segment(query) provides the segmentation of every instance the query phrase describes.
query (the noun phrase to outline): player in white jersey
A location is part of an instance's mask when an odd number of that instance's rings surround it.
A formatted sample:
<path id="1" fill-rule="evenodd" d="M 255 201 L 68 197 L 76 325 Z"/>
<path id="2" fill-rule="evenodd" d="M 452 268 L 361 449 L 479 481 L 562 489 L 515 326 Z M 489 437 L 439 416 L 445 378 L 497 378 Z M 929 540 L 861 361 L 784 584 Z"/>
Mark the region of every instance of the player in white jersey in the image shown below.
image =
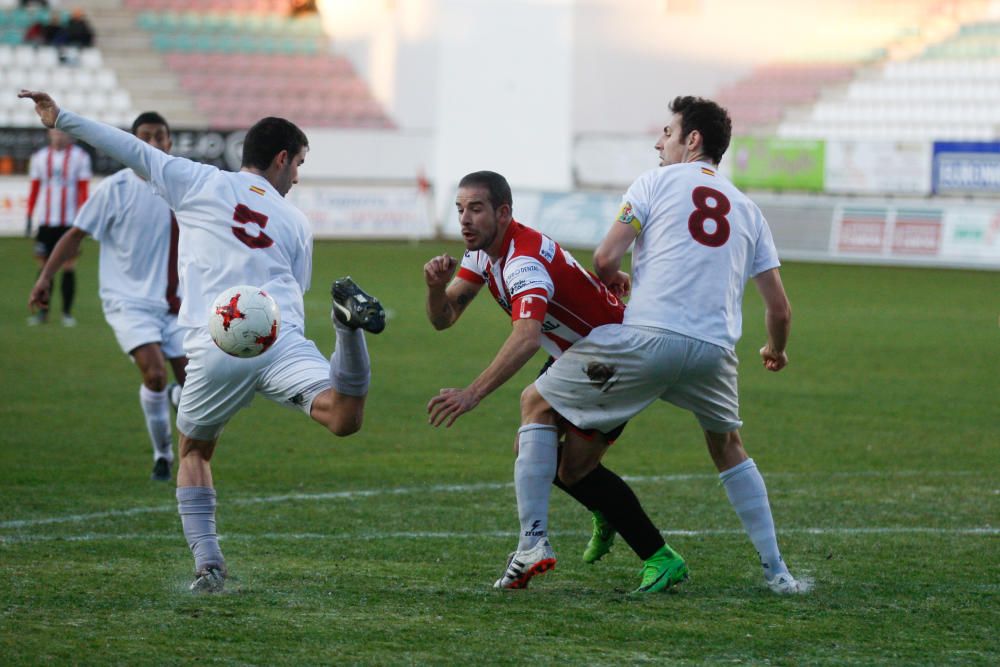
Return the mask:
<path id="1" fill-rule="evenodd" d="M 513 376 L 542 347 L 554 358 L 598 326 L 621 322 L 625 304 L 553 240 L 513 219 L 511 190 L 504 176 L 487 170 L 466 175 L 459 183 L 456 205 L 467 250 L 459 268 L 455 259 L 445 254 L 431 259 L 423 268 L 428 289 L 427 315 L 437 330 L 451 327 L 485 284 L 512 321 L 512 331 L 492 362 L 468 387 L 443 389 L 427 404 L 432 426 L 449 425 Z M 511 554 L 496 588 L 526 588 L 532 577 L 555 567 L 556 559 L 548 537 L 548 511 L 550 487 L 554 483 L 594 513 L 595 533 L 584 554 L 584 562 L 593 563 L 609 551 L 616 529 L 643 561 L 662 559 L 667 554 L 683 568 L 683 560 L 670 549 L 628 485 L 620 477 L 591 458 L 590 434 L 569 432 L 559 457 L 557 450 L 558 432 L 554 425 L 528 423 L 517 432 L 514 481 L 521 527 L 517 549 Z M 584 480 L 576 472 L 584 468 L 589 475 Z"/>
<path id="2" fill-rule="evenodd" d="M 21 91 L 18 97 L 31 98 L 44 125 L 56 126 L 104 151 L 149 181 L 175 212 L 181 230 L 179 256 L 182 301 L 178 322 L 187 329 L 183 346 L 189 362 L 176 422 L 180 433 L 177 498 L 184 534 L 195 557 L 194 591 L 220 591 L 228 572 L 219 546 L 215 521 L 216 498 L 210 462 L 224 425 L 257 394 L 303 412 L 340 437 L 360 430 L 370 378 L 370 365 L 363 330 L 378 333 L 386 326 L 383 307 L 348 278 L 333 282 L 335 352 L 328 360 L 304 334 L 303 295 L 311 279 L 312 234 L 305 216 L 284 198 L 298 179 L 298 170 L 308 150 L 307 138 L 298 127 L 283 118 L 260 119 L 245 135 L 241 172 L 233 173 L 165 154 L 129 134 L 60 109 L 45 92 Z M 241 283 L 259 286 L 274 298 L 281 310 L 282 326 L 276 344 L 258 357 L 243 359 L 227 356 L 213 343 L 206 327 L 212 303 L 218 292 Z"/>
<path id="3" fill-rule="evenodd" d="M 662 167 L 642 174 L 627 191 L 618 218 L 594 254 L 595 272 L 610 286 L 621 280 L 620 266 L 625 254 L 634 241 L 632 268 L 633 291 L 622 324 L 599 327 L 563 355 L 522 397 L 522 421 L 552 423 L 557 413 L 578 427 L 609 431 L 660 398 L 693 412 L 703 429 L 708 448 L 730 500 L 760 556 L 767 585 L 777 593 L 803 592 L 808 586 L 791 576 L 780 554 L 764 482 L 753 460 L 746 455 L 739 432 L 736 343 L 741 334 L 741 310 L 744 285 L 752 278 L 766 305 L 767 343 L 759 350 L 766 370 L 779 371 L 787 364 L 786 348 L 790 327 L 791 309 L 780 278 L 778 257 L 768 226 L 757 206 L 716 171 L 729 142 L 732 124 L 726 111 L 710 100 L 679 96 L 669 105 L 673 115 L 657 145 Z"/>
<path id="4" fill-rule="evenodd" d="M 133 359 L 142 377 L 139 399 L 153 448 L 153 480 L 170 480 L 173 454 L 170 420 L 170 402 L 176 407 L 185 375 L 186 358 L 183 352 L 183 331 L 176 322 L 179 307 L 177 261 L 178 226 L 167 203 L 155 193 L 151 184 L 126 167 L 102 182 L 78 213 L 71 228 L 55 245 L 30 295 L 29 308 L 44 308 L 48 302 L 52 277 L 66 259 L 77 256 L 83 239 L 90 235 L 100 242 L 99 271 L 100 295 L 106 321 L 112 328 L 121 349 Z M 133 121 L 132 134 L 168 154 L 172 145 L 168 123 L 156 112 L 144 112 Z M 177 382 L 169 386 L 165 357 L 169 362 Z"/>
<path id="5" fill-rule="evenodd" d="M 37 220 L 38 230 L 33 252 L 40 267 L 44 266 L 58 241 L 69 229 L 79 208 L 87 199 L 92 170 L 90 157 L 84 150 L 73 144 L 70 135 L 55 129 L 49 129 L 49 146 L 38 150 L 30 159 L 29 174 L 31 181 L 26 226 L 26 233 L 30 234 L 33 218 Z M 66 257 L 61 265 L 62 273 L 60 288 L 62 300 L 62 325 L 73 326 L 77 323 L 71 314 L 75 293 L 75 265 L 78 257 L 77 253 Z M 47 322 L 48 304 L 28 318 L 28 324 L 33 326 Z"/>

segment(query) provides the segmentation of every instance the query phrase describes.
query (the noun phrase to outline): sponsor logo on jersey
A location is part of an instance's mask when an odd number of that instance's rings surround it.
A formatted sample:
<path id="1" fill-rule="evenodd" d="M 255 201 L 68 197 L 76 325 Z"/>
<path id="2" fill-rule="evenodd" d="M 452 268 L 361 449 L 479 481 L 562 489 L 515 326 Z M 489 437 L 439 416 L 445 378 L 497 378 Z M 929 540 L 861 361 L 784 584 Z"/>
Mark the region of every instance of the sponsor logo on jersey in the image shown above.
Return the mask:
<path id="1" fill-rule="evenodd" d="M 552 262 L 554 258 L 556 245 L 550 238 L 543 236 L 542 238 L 542 242 L 539 253 L 547 262 Z"/>
<path id="2" fill-rule="evenodd" d="M 531 272 L 538 272 L 542 269 L 536 264 L 528 264 L 517 269 L 511 272 L 508 277 L 513 278 L 518 276 L 524 273 Z"/>
<path id="3" fill-rule="evenodd" d="M 250 191 L 262 196 L 266 194 L 265 190 L 257 186 L 250 186 Z"/>
<path id="4" fill-rule="evenodd" d="M 522 279 L 508 284 L 508 290 L 511 294 L 515 294 L 520 292 L 526 289 L 532 283 L 527 280 Z"/>

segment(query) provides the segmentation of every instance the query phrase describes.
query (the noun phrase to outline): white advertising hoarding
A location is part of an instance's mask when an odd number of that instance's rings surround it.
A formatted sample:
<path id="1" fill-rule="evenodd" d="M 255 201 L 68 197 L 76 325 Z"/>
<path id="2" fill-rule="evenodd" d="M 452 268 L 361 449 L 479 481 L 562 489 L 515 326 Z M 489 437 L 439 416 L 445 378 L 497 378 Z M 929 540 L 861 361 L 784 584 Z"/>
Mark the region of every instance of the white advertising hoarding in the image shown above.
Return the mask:
<path id="1" fill-rule="evenodd" d="M 927 142 L 879 142 L 839 141 L 827 140 L 825 151 L 825 191 L 830 193 L 923 195 L 931 192 L 931 144 Z"/>

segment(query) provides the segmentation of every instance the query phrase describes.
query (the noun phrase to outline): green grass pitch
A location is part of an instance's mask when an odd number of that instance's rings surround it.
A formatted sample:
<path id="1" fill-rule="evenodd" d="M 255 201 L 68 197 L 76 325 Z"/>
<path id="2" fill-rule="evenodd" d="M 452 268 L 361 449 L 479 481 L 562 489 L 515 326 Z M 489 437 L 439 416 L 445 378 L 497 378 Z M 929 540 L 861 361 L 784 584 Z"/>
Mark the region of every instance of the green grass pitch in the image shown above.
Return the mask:
<path id="1" fill-rule="evenodd" d="M 627 478 L 666 537 L 689 561 L 693 577 L 676 592 L 635 600 L 625 594 L 638 584 L 638 561 L 622 543 L 596 566 L 579 560 L 589 532 L 589 514 L 558 491 L 553 491 L 552 529 L 559 565 L 524 591 L 498 593 L 490 589 L 516 539 L 511 443 L 518 420 L 517 397 L 541 364 L 541 357 L 448 431 L 427 426 L 425 404 L 442 387 L 463 387 L 490 361 L 509 330 L 507 320 L 485 292 L 452 330 L 435 333 L 424 317 L 423 262 L 456 243 L 316 243 L 313 287 L 306 300 L 309 335 L 329 354 L 332 344 L 327 288 L 332 279 L 350 273 L 392 311 L 386 333 L 369 339 L 374 374 L 364 430 L 339 440 L 306 418 L 260 399 L 233 420 L 222 437 L 213 466 L 219 497 L 218 525 L 232 578 L 223 596 L 193 596 L 185 590 L 193 567 L 176 514 L 173 486 L 148 481 L 151 453 L 137 401 L 139 378 L 101 317 L 96 284 L 97 245 L 88 241 L 79 267 L 78 328 L 25 327 L 27 297 L 35 272 L 27 239 L 0 239 L 3 353 L 0 368 L 0 663 L 121 665 L 558 664 L 1000 664 L 1000 273 L 790 264 L 782 272 L 795 311 L 788 369 L 778 374 L 764 372 L 755 353 L 764 340 L 761 301 L 748 289 L 740 376 L 745 444 L 766 478 L 784 557 L 795 573 L 815 580 L 811 595 L 778 599 L 764 588 L 754 553 L 720 487 L 693 418 L 672 406 L 656 405 L 635 419 L 605 461 Z"/>

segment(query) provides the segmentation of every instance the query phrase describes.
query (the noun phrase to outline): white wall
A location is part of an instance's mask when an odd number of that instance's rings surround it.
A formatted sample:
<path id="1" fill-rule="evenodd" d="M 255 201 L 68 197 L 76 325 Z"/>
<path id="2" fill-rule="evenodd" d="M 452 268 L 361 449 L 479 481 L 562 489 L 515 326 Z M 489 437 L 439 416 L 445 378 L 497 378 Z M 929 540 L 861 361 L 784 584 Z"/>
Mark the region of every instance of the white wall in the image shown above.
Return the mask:
<path id="1" fill-rule="evenodd" d="M 436 74 L 434 179 L 439 204 L 453 198 L 456 182 L 466 173 L 486 169 L 503 173 L 514 187 L 526 185 L 548 189 L 568 189 L 572 184 L 572 0 L 509 0 L 504 3 L 440 0 L 438 19 L 438 60 Z"/>

